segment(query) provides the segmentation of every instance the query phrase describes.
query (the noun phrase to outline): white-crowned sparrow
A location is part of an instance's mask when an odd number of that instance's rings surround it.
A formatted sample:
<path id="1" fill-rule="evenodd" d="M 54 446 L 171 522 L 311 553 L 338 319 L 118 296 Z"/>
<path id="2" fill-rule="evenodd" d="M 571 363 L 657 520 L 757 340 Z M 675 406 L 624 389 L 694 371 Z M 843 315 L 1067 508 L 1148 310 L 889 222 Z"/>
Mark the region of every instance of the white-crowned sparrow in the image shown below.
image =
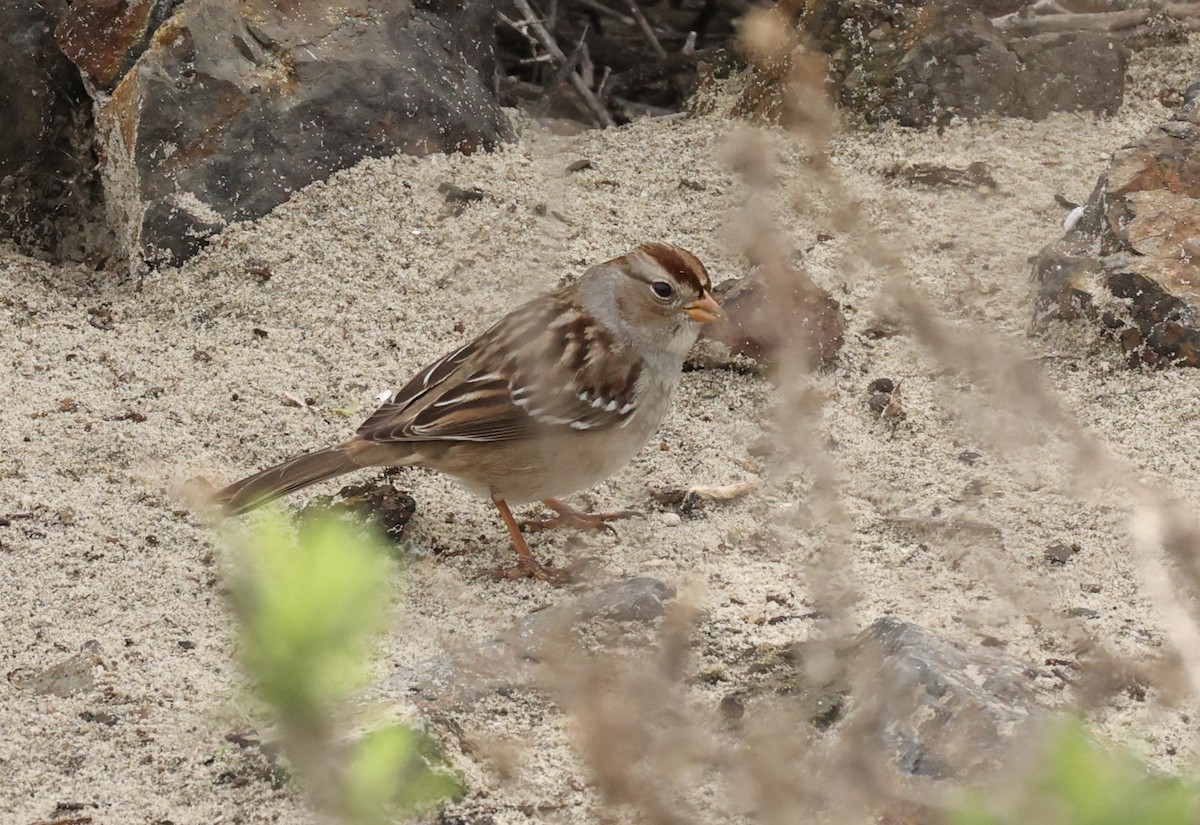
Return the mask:
<path id="1" fill-rule="evenodd" d="M 693 254 L 667 243 L 646 243 L 619 257 L 592 267 L 577 281 L 517 308 L 477 338 L 425 368 L 393 395 L 344 443 L 303 454 L 226 487 L 215 495 L 229 514 L 237 514 L 314 483 L 365 467 L 422 465 L 454 476 L 470 489 L 491 499 L 500 511 L 519 557 L 517 565 L 501 572 L 508 577 L 531 575 L 557 584 L 567 578 L 566 571 L 541 564 L 532 555 L 508 504 L 541 500 L 575 526 L 603 524 L 605 516 L 575 513 L 555 498 L 587 487 L 619 470 L 647 442 L 663 418 L 701 324 L 722 318 L 705 268 Z"/>

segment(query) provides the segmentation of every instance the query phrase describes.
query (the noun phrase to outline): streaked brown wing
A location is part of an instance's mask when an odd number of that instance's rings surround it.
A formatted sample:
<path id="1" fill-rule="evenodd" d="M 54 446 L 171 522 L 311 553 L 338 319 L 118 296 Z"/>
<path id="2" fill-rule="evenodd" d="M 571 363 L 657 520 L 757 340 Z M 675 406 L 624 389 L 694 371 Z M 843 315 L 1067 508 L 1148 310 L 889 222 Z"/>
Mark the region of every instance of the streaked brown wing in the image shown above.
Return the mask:
<path id="1" fill-rule="evenodd" d="M 618 343 L 604 327 L 586 321 L 579 307 L 568 300 L 568 293 L 562 292 L 543 297 L 514 311 L 472 343 L 438 361 L 418 374 L 363 424 L 357 435 L 371 441 L 500 441 L 527 438 L 558 428 L 589 430 L 622 425 L 634 413 L 636 384 L 641 372 L 641 359 L 627 347 Z"/>

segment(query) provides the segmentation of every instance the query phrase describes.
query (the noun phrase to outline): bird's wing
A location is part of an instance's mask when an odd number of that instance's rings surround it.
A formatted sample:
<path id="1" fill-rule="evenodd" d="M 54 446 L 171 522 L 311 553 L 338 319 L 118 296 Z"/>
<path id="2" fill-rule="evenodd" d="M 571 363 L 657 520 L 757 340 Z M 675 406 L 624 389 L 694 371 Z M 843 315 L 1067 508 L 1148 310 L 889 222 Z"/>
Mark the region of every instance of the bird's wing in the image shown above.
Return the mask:
<path id="1" fill-rule="evenodd" d="M 606 327 L 586 315 L 567 293 L 560 292 L 535 300 L 507 316 L 480 337 L 424 369 L 396 393 L 358 429 L 358 437 L 375 442 L 431 441 L 502 441 L 535 437 L 556 429 L 593 430 L 623 425 L 635 413 L 643 361 L 631 348 L 617 341 Z"/>

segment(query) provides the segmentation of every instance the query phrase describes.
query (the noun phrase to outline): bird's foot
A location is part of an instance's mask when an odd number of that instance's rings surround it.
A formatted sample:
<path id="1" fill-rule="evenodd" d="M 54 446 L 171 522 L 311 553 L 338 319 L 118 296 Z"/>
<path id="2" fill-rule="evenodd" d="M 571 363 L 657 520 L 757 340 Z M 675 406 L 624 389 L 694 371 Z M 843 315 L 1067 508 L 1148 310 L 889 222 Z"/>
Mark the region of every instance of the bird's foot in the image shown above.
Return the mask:
<path id="1" fill-rule="evenodd" d="M 645 515 L 637 510 L 626 510 L 602 513 L 590 513 L 577 510 L 556 499 L 548 499 L 543 502 L 555 515 L 544 515 L 536 519 L 525 520 L 521 524 L 522 529 L 531 532 L 567 527 L 579 530 L 606 530 L 615 534 L 611 521 Z"/>
<path id="2" fill-rule="evenodd" d="M 579 570 L 578 566 L 557 567 L 539 562 L 531 557 L 520 557 L 516 565 L 494 569 L 484 575 L 496 581 L 532 577 L 545 582 L 554 586 L 560 586 L 577 581 Z"/>

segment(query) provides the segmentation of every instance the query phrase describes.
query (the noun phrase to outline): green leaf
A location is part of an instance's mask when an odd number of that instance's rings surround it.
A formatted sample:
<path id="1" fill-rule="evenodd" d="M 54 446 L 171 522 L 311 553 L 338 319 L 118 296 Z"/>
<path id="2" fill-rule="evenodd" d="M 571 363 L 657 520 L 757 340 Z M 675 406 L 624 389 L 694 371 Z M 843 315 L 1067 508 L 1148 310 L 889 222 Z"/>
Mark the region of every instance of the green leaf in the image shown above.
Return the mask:
<path id="1" fill-rule="evenodd" d="M 234 604 L 243 622 L 242 658 L 261 698 L 276 708 L 283 718 L 296 722 L 324 714 L 363 682 L 367 646 L 386 621 L 392 567 L 379 539 L 362 536 L 345 523 L 330 518 L 305 522 L 296 536 L 280 518 L 269 518 L 259 524 L 233 583 Z"/>
<path id="2" fill-rule="evenodd" d="M 1073 720 L 1059 729 L 1040 758 L 1037 770 L 1018 792 L 989 799 L 975 794 L 951 816 L 952 825 L 1196 825 L 1200 820 L 1200 786 L 1194 781 L 1155 773 L 1126 749 L 1104 746 L 1096 742 L 1079 721 Z"/>
<path id="3" fill-rule="evenodd" d="M 371 733 L 357 744 L 346 775 L 345 788 L 349 807 L 355 820 L 362 822 L 386 822 L 398 815 L 408 815 L 427 808 L 438 802 L 461 794 L 461 787 L 457 780 L 446 772 L 432 769 L 429 764 L 434 758 L 430 744 L 422 735 L 405 726 L 393 725 Z"/>

